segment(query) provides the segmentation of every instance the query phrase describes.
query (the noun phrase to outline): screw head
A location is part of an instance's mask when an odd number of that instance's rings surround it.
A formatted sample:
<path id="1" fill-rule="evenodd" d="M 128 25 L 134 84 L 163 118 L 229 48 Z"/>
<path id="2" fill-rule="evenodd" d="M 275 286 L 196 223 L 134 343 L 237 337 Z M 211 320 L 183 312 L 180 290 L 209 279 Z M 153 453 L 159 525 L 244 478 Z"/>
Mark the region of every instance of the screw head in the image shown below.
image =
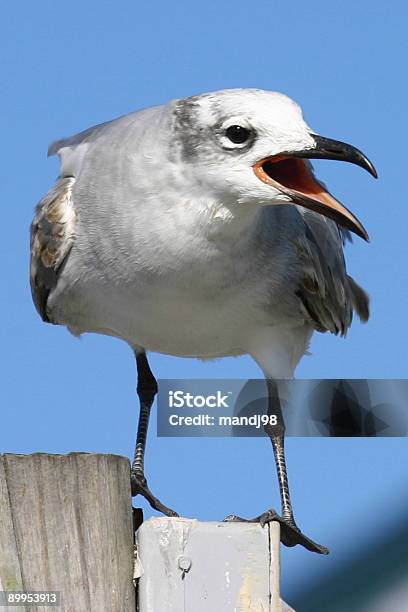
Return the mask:
<path id="1" fill-rule="evenodd" d="M 189 557 L 185 556 L 180 556 L 178 559 L 178 566 L 184 573 L 189 571 L 191 567 L 192 563 L 191 559 Z"/>

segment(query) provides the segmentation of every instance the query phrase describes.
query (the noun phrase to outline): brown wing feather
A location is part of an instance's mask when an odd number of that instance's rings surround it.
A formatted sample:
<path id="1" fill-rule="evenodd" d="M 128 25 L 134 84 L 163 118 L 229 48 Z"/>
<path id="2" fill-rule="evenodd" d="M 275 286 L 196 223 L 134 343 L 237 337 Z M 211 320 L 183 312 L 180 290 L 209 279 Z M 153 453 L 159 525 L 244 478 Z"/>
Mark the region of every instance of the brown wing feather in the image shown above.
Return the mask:
<path id="1" fill-rule="evenodd" d="M 33 300 L 37 310 L 44 321 L 52 322 L 47 311 L 47 301 L 50 293 L 57 283 L 59 272 L 71 249 L 75 238 L 76 216 L 72 200 L 72 190 L 75 180 L 72 176 L 59 179 L 55 185 L 36 207 L 36 212 L 31 227 L 31 254 L 30 281 Z"/>

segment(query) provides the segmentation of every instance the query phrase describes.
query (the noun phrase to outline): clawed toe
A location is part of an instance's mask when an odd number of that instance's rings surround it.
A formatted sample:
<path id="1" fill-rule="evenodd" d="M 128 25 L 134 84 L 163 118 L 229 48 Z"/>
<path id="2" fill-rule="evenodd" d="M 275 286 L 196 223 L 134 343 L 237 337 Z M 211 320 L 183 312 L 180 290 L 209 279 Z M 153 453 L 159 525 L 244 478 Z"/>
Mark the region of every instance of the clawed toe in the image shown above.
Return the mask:
<path id="1" fill-rule="evenodd" d="M 179 517 L 178 513 L 164 505 L 160 500 L 153 495 L 148 486 L 146 478 L 142 474 L 131 473 L 131 491 L 132 497 L 138 495 L 142 495 L 149 503 L 151 507 L 167 516 L 172 517 Z"/>
<path id="2" fill-rule="evenodd" d="M 281 542 L 288 547 L 292 547 L 298 544 L 313 552 L 320 554 L 328 554 L 329 550 L 325 547 L 316 543 L 312 540 L 303 534 L 294 522 L 283 518 L 277 514 L 275 510 L 271 509 L 252 519 L 248 519 L 242 518 L 236 515 L 229 515 L 223 520 L 229 522 L 259 522 L 263 527 L 268 523 L 274 521 L 279 522 L 281 529 Z"/>

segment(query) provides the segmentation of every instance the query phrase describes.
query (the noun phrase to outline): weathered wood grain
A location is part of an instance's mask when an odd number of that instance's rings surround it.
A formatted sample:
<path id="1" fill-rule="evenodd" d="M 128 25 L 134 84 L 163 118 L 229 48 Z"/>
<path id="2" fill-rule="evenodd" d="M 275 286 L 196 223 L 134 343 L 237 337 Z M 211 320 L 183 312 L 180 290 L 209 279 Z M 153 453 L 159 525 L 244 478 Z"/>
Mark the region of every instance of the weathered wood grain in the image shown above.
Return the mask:
<path id="1" fill-rule="evenodd" d="M 37 453 L 32 455 L 0 455 L 0 590 L 43 590 L 60 591 L 62 600 L 60 612 L 135 612 L 135 597 L 133 583 L 133 542 L 129 463 L 126 458 L 112 455 L 74 453 L 67 455 L 53 455 Z M 29 606 L 23 609 L 35 612 L 48 612 L 58 608 Z M 1 610 L 14 612 L 19 608 L 9 607 Z"/>

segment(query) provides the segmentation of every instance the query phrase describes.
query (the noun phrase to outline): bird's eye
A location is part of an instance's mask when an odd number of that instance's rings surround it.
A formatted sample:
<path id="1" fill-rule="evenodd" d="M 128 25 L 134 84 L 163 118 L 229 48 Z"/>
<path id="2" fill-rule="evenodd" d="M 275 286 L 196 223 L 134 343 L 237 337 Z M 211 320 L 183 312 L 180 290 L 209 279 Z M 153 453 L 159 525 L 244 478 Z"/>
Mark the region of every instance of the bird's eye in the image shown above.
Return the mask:
<path id="1" fill-rule="evenodd" d="M 226 129 L 225 134 L 229 140 L 235 144 L 243 144 L 249 139 L 250 135 L 250 130 L 242 126 L 238 125 L 232 125 Z"/>

